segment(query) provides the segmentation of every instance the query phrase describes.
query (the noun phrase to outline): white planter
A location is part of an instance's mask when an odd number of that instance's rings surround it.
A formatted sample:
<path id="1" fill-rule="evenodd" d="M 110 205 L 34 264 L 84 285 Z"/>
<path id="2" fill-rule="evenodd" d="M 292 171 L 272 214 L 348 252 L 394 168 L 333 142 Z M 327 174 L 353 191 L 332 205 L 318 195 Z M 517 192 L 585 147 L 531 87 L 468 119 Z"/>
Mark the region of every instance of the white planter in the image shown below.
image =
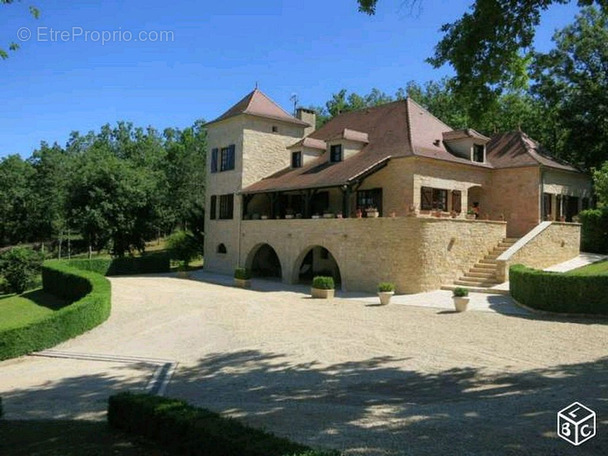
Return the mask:
<path id="1" fill-rule="evenodd" d="M 394 292 L 378 292 L 378 297 L 379 295 L 381 305 L 387 305 L 389 304 L 391 299 L 394 294 Z"/>
<path id="2" fill-rule="evenodd" d="M 251 286 L 251 280 L 240 279 L 234 278 L 234 283 L 236 287 L 245 288 L 250 288 Z"/>
<path id="3" fill-rule="evenodd" d="M 332 213 L 325 213 L 324 215 L 323 213 L 323 218 L 330 219 L 334 218 L 334 214 Z"/>
<path id="4" fill-rule="evenodd" d="M 378 218 L 379 216 L 379 212 L 377 211 L 367 211 L 366 213 L 368 218 Z"/>
<path id="5" fill-rule="evenodd" d="M 285 219 L 293 219 L 294 217 L 294 215 L 286 214 L 285 217 Z"/>
<path id="6" fill-rule="evenodd" d="M 312 287 L 311 288 L 311 294 L 312 298 L 319 299 L 334 299 L 335 289 L 319 289 Z"/>
<path id="7" fill-rule="evenodd" d="M 454 295 L 453 299 L 455 307 L 456 312 L 462 312 L 466 311 L 469 303 L 470 298 L 468 297 L 455 297 Z"/>
<path id="8" fill-rule="evenodd" d="M 267 220 L 268 218 L 268 216 L 264 215 L 262 215 L 261 218 L 263 220 Z"/>
<path id="9" fill-rule="evenodd" d="M 312 215 L 312 219 L 318 219 L 321 217 L 318 215 Z"/>

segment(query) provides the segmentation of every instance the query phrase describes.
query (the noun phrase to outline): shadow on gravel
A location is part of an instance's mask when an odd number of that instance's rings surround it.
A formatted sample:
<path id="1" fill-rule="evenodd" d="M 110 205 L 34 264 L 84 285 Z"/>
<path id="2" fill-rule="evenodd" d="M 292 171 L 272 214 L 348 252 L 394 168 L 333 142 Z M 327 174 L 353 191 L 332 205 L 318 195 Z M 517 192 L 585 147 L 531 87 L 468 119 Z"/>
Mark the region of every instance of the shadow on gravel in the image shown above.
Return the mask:
<path id="1" fill-rule="evenodd" d="M 167 394 L 243 419 L 254 426 L 264 428 L 312 446 L 323 446 L 347 450 L 347 454 L 384 455 L 436 455 L 440 454 L 511 455 L 567 455 L 575 448 L 555 436 L 556 412 L 578 400 L 598 413 L 598 435 L 575 450 L 577 455 L 602 455 L 608 444 L 608 434 L 605 430 L 608 413 L 608 357 L 587 363 L 532 370 L 516 374 L 488 375 L 477 369 L 465 367 L 430 374 L 398 369 L 397 363 L 407 366 L 407 361 L 387 356 L 381 356 L 363 361 L 321 366 L 314 363 L 288 364 L 282 354 L 251 350 L 214 354 L 202 359 L 196 366 L 178 370 Z"/>

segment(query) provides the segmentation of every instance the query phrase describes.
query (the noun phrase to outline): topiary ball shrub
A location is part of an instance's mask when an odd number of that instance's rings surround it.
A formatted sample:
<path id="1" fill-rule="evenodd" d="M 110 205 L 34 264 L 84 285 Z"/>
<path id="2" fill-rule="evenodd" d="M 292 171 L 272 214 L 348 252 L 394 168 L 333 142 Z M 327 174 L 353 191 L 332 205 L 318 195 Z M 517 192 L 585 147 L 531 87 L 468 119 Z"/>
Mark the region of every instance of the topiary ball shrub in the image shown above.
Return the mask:
<path id="1" fill-rule="evenodd" d="M 244 268 L 236 268 L 234 273 L 234 277 L 235 279 L 244 280 L 250 280 L 251 278 L 251 273 L 248 269 Z"/>
<path id="2" fill-rule="evenodd" d="M 317 276 L 313 278 L 312 287 L 318 289 L 323 289 L 327 290 L 334 289 L 335 287 L 334 279 L 332 277 L 326 276 Z"/>
<path id="3" fill-rule="evenodd" d="M 189 232 L 180 230 L 173 233 L 167 240 L 167 247 L 172 259 L 179 261 L 186 268 L 190 262 L 196 259 L 199 255 L 199 247 L 198 242 L 194 236 Z"/>
<path id="4" fill-rule="evenodd" d="M 394 283 L 386 282 L 382 282 L 378 284 L 378 292 L 394 292 L 395 290 L 395 285 Z"/>
<path id="5" fill-rule="evenodd" d="M 460 288 L 455 288 L 453 291 L 453 296 L 456 297 L 467 297 L 469 293 L 469 291 L 467 288 L 463 288 L 459 287 Z"/>
<path id="6" fill-rule="evenodd" d="M 44 255 L 30 248 L 22 247 L 15 247 L 0 255 L 0 273 L 4 278 L 4 283 L 3 288 L 8 288 L 9 291 L 20 294 L 36 284 L 36 279 L 40 273 Z"/>

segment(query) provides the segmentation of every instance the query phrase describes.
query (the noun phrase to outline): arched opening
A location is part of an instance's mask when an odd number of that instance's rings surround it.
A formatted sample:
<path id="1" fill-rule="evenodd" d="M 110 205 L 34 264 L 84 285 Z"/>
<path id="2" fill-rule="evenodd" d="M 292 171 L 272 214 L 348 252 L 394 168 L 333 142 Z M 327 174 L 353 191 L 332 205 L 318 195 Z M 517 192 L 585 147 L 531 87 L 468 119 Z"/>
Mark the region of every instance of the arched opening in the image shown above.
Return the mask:
<path id="1" fill-rule="evenodd" d="M 321 246 L 308 247 L 296 260 L 295 271 L 297 283 L 310 284 L 315 276 L 329 276 L 333 277 L 336 284 L 341 284 L 341 276 L 339 267 L 336 260 L 329 250 Z"/>
<path id="2" fill-rule="evenodd" d="M 227 249 L 225 245 L 226 244 L 220 243 L 217 247 L 217 253 L 221 254 L 225 254 L 227 253 Z"/>
<path id="3" fill-rule="evenodd" d="M 483 190 L 481 186 L 476 186 L 468 188 L 468 206 L 465 210 L 473 210 L 473 212 L 478 213 L 480 219 L 482 216 L 482 214 L 486 214 L 489 212 L 489 208 L 484 203 L 484 194 Z"/>
<path id="4" fill-rule="evenodd" d="M 273 278 L 282 279 L 282 267 L 278 256 L 275 250 L 268 244 L 262 244 L 253 248 L 248 257 L 247 266 L 254 277 Z"/>

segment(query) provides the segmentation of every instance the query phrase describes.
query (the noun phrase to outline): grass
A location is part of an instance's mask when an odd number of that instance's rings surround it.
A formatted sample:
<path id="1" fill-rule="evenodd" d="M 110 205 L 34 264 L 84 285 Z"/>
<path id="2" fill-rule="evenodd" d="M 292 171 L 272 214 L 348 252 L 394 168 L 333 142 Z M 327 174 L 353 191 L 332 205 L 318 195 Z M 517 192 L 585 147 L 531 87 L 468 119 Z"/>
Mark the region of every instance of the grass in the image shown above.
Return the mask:
<path id="1" fill-rule="evenodd" d="M 78 456 L 82 455 L 93 456 L 117 455 L 132 456 L 168 456 L 167 452 L 140 437 L 130 436 L 111 428 L 104 422 L 70 421 L 40 421 L 29 420 L 25 421 L 2 421 L 0 425 L 0 454 L 8 456 Z"/>
<path id="2" fill-rule="evenodd" d="M 571 275 L 580 275 L 586 276 L 593 275 L 608 275 L 608 259 L 603 261 L 598 262 L 579 268 L 575 269 L 566 273 L 566 274 Z"/>
<path id="3" fill-rule="evenodd" d="M 31 322 L 42 319 L 68 304 L 68 302 L 54 296 L 45 292 L 41 289 L 31 291 L 27 292 L 22 295 L 6 295 L 0 296 L 0 313 L 2 317 L 0 320 L 0 331 L 12 328 L 23 326 Z"/>

